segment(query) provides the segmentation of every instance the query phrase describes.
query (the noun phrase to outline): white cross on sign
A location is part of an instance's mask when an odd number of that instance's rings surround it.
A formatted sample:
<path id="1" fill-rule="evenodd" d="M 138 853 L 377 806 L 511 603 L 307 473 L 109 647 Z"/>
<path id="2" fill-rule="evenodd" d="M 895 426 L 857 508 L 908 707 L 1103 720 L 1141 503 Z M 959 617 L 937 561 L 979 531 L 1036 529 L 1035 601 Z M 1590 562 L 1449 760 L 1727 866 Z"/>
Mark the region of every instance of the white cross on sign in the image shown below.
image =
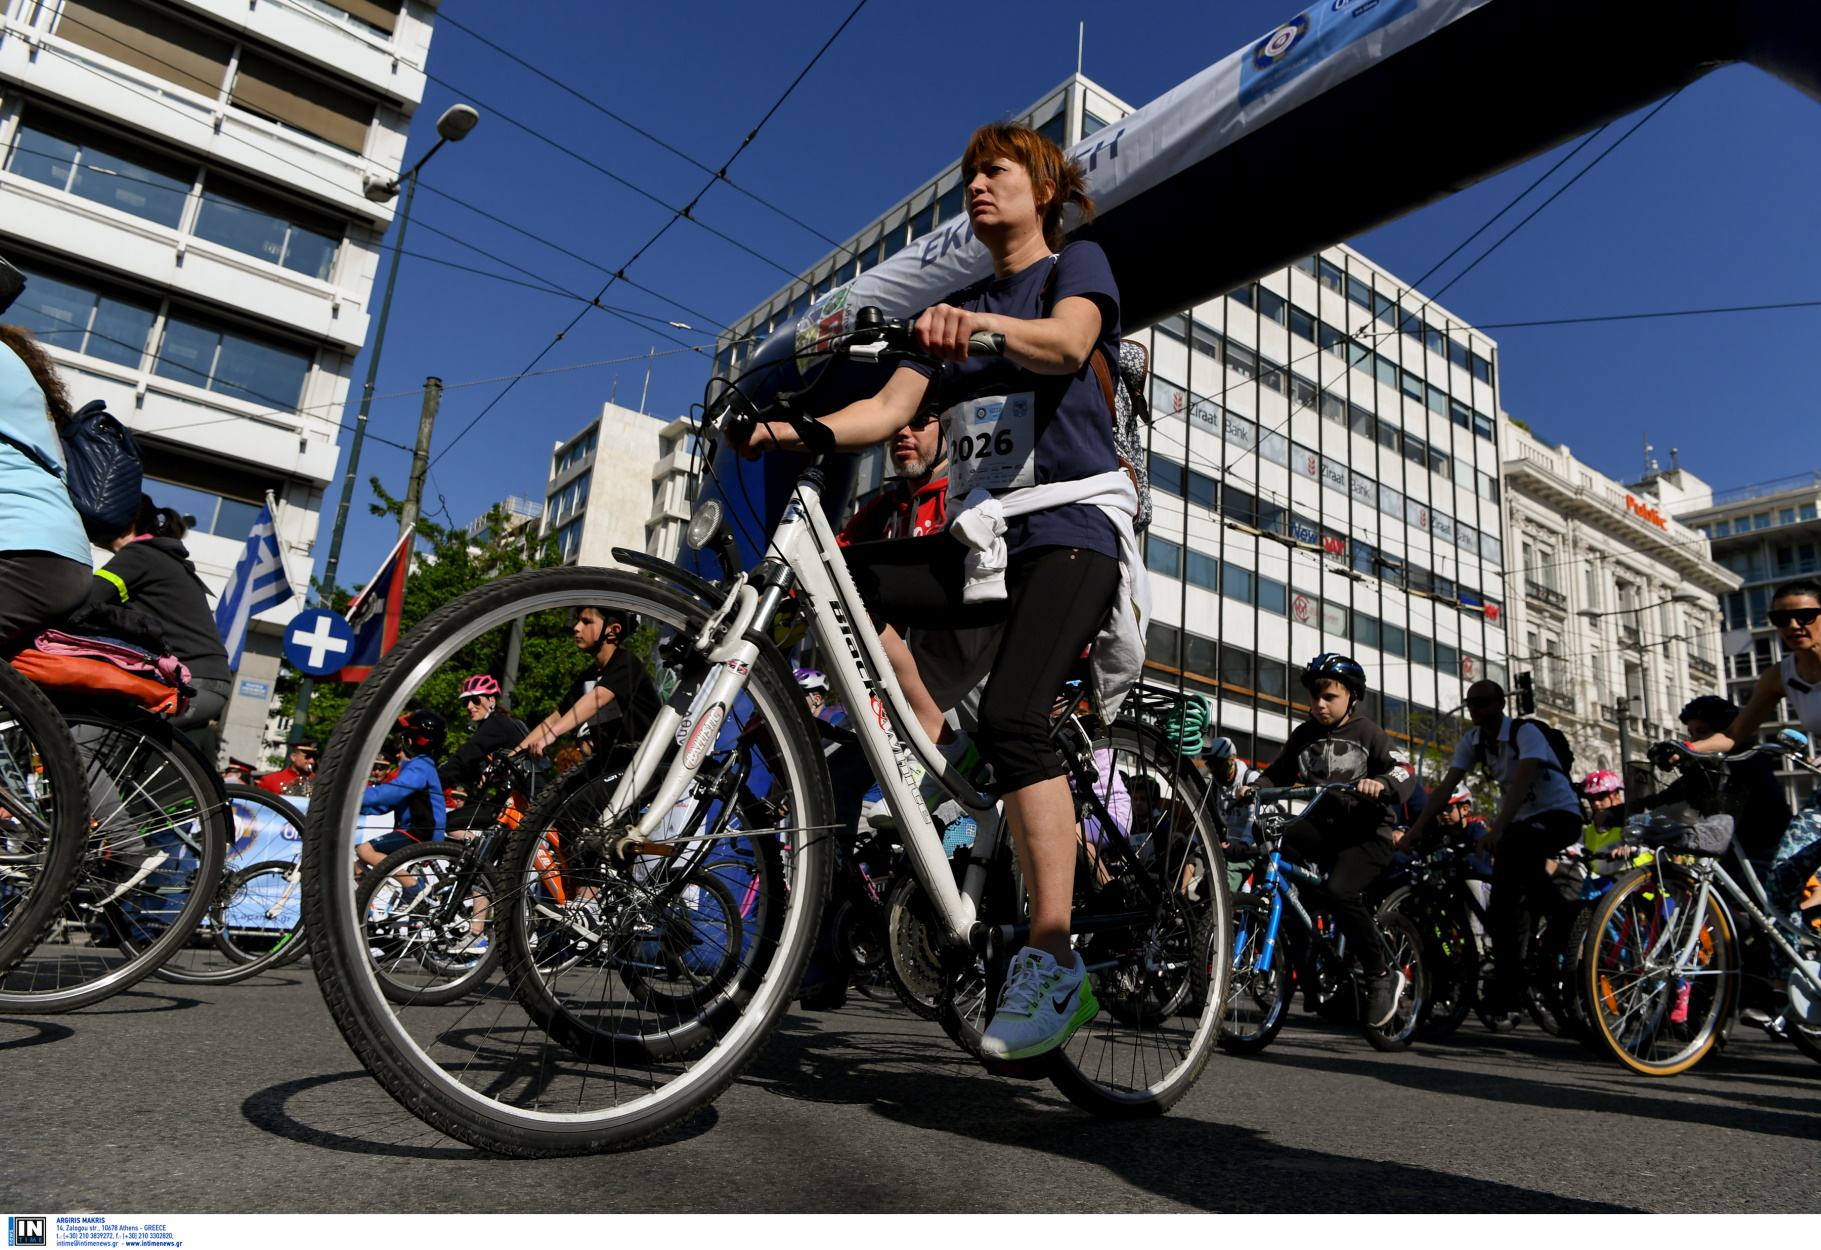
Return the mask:
<path id="1" fill-rule="evenodd" d="M 335 637 L 331 630 L 329 619 L 325 616 L 315 620 L 313 631 L 295 633 L 291 640 L 292 644 L 310 651 L 309 667 L 313 669 L 322 667 L 328 653 L 340 654 L 349 650 L 350 645 L 347 640 Z"/>

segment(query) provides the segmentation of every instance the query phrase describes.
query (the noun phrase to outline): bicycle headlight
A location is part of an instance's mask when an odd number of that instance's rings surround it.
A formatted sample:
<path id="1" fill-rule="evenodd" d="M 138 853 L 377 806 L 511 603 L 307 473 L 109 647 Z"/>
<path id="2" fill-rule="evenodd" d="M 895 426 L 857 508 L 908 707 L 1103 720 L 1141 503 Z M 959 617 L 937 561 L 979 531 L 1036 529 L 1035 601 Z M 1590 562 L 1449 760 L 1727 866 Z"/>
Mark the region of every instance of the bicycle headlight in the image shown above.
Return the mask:
<path id="1" fill-rule="evenodd" d="M 720 500 L 708 499 L 698 505 L 685 531 L 684 542 L 690 549 L 700 551 L 713 542 L 725 519 L 725 508 Z"/>

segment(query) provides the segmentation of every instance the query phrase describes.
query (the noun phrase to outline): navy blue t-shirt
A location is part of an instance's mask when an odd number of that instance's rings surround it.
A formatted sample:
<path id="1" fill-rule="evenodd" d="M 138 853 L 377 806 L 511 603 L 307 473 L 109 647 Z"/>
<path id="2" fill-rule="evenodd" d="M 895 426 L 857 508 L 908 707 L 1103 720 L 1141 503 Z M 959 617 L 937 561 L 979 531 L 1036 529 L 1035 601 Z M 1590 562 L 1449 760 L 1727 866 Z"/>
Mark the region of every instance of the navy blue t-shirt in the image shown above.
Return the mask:
<path id="1" fill-rule="evenodd" d="M 1119 469 L 1106 399 L 1090 360 L 1075 375 L 1039 375 L 1003 357 L 944 363 L 934 406 L 941 412 L 974 397 L 1021 392 L 1034 392 L 1035 431 L 1034 478 L 1036 484 L 1077 480 Z M 1096 242 L 1080 241 L 1067 244 L 1055 260 L 1042 260 L 1004 278 L 993 277 L 948 296 L 943 302 L 959 308 L 1028 320 L 1041 319 L 1063 299 L 1075 296 L 1092 298 L 1103 313 L 1099 345 L 1115 361 L 1121 332 L 1118 290 L 1103 250 Z M 1118 537 L 1111 520 L 1096 506 L 1075 504 L 1009 519 L 1005 538 L 1009 555 L 1038 546 L 1082 547 L 1118 559 Z M 904 365 L 928 377 L 928 367 Z"/>

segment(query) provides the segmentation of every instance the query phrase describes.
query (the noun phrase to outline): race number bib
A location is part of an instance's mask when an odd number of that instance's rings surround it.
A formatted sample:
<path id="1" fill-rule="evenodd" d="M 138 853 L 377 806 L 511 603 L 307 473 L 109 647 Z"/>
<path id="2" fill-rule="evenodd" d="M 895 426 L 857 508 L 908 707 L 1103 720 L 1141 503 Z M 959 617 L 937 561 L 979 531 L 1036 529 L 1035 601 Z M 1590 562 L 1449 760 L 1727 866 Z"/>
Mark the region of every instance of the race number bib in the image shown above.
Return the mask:
<path id="1" fill-rule="evenodd" d="M 982 396 L 960 403 L 946 411 L 941 418 L 950 461 L 948 497 L 951 512 L 976 488 L 996 492 L 1033 485 L 1035 436 L 1034 393 L 1026 392 L 1002 396 Z"/>

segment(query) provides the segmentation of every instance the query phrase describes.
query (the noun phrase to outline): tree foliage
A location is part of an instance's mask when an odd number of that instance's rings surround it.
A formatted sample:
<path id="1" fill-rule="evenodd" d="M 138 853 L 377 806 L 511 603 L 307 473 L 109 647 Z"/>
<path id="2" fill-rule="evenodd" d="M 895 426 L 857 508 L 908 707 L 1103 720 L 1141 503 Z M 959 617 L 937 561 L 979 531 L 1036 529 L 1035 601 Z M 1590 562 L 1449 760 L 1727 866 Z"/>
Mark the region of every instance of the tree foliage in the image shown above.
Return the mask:
<path id="1" fill-rule="evenodd" d="M 419 517 L 415 527 L 417 537 L 402 606 L 400 637 L 444 605 L 496 578 L 560 563 L 553 543 L 538 537 L 536 524 L 511 526 L 512 516 L 495 504 L 474 533 Z M 567 614 L 558 609 L 526 616 L 512 703 L 513 714 L 531 724 L 549 714 L 589 661 L 576 648 Z M 511 626 L 502 625 L 468 645 L 419 688 L 417 703 L 442 713 L 451 724 L 450 750 L 467 738 L 470 727 L 458 701 L 459 685 L 465 677 L 483 672 L 505 681 Z M 318 679 L 312 693 L 304 735 L 326 741 L 357 689 L 356 684 Z M 403 503 L 384 490 L 376 476 L 369 481 L 377 500 L 369 509 L 377 517 L 400 517 Z M 280 709 L 287 716 L 294 712 L 299 675 L 286 666 L 279 681 Z M 333 609 L 344 614 L 357 592 L 336 588 Z"/>

